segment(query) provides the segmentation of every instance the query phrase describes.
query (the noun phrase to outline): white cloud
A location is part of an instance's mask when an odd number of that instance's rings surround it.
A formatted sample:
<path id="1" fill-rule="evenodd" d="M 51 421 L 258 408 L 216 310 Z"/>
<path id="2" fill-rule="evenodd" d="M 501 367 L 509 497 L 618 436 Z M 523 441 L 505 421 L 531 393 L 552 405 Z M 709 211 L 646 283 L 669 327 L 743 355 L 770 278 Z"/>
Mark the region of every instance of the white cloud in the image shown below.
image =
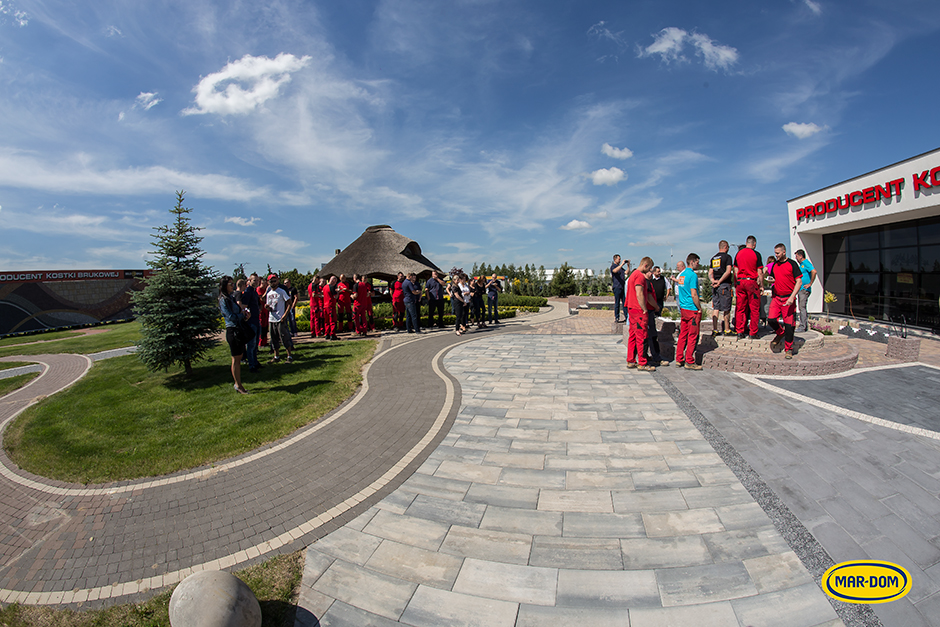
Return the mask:
<path id="1" fill-rule="evenodd" d="M 135 106 L 144 109 L 145 111 L 149 110 L 153 107 L 162 102 L 162 99 L 156 97 L 158 93 L 154 92 L 141 92 L 136 98 L 136 102 Z"/>
<path id="2" fill-rule="evenodd" d="M 822 11 L 822 8 L 820 4 L 814 0 L 803 0 L 804 4 L 816 15 L 821 15 Z"/>
<path id="3" fill-rule="evenodd" d="M 256 222 L 261 221 L 261 218 L 255 217 L 247 218 L 236 216 L 226 217 L 223 222 L 229 223 L 233 223 L 244 227 L 253 226 Z"/>
<path id="4" fill-rule="evenodd" d="M 563 230 L 582 230 L 591 228 L 591 225 L 587 222 L 574 219 L 559 228 Z"/>
<path id="5" fill-rule="evenodd" d="M 606 27 L 606 21 L 601 21 L 589 27 L 587 34 L 598 39 L 603 39 L 611 41 L 620 47 L 625 46 L 625 42 L 622 36 L 622 31 L 614 33 Z"/>
<path id="6" fill-rule="evenodd" d="M 204 77 L 193 90 L 196 94 L 195 100 L 196 106 L 182 110 L 183 115 L 214 113 L 224 116 L 246 114 L 252 111 L 269 99 L 276 97 L 281 86 L 291 80 L 291 73 L 300 70 L 308 64 L 310 57 L 306 56 L 299 58 L 287 53 L 280 53 L 273 59 L 264 56 L 254 57 L 247 54 L 239 60 L 229 63 L 220 71 Z"/>
<path id="7" fill-rule="evenodd" d="M 615 167 L 607 169 L 600 169 L 591 173 L 591 176 L 594 186 L 605 185 L 609 186 L 627 178 L 627 176 L 624 171 Z"/>
<path id="8" fill-rule="evenodd" d="M 632 157 L 634 153 L 630 149 L 626 148 L 621 149 L 613 147 L 608 143 L 603 143 L 601 150 L 602 153 L 610 157 L 623 160 Z"/>
<path id="9" fill-rule="evenodd" d="M 105 37 L 123 37 L 122 31 L 113 25 L 108 25 L 105 30 Z"/>
<path id="10" fill-rule="evenodd" d="M 584 214 L 587 219 L 594 220 L 604 220 L 609 218 L 610 216 L 609 212 L 605 210 L 601 210 L 603 211 L 593 212 L 594 213 L 589 212 Z"/>
<path id="11" fill-rule="evenodd" d="M 83 153 L 74 154 L 57 163 L 49 163 L 7 148 L 0 147 L 0 186 L 24 189 L 35 189 L 51 192 L 64 192 L 81 194 L 138 196 L 148 194 L 166 194 L 168 190 L 185 189 L 190 197 L 211 198 L 239 201 L 247 201 L 259 198 L 271 199 L 272 193 L 267 187 L 257 188 L 244 180 L 224 175 L 183 172 L 160 166 L 138 168 L 108 169 L 96 167 L 93 157 Z"/>
<path id="12" fill-rule="evenodd" d="M 792 122 L 782 126 L 782 129 L 788 134 L 799 139 L 804 139 L 812 136 L 829 128 L 827 126 L 821 127 L 813 123 L 800 123 Z"/>
<path id="13" fill-rule="evenodd" d="M 0 0 L 0 24 L 4 23 L 3 16 L 9 16 L 15 25 L 21 27 L 27 26 L 29 21 L 29 16 L 26 12 L 18 10 L 13 2 Z"/>
<path id="14" fill-rule="evenodd" d="M 664 63 L 676 63 L 687 62 L 688 58 L 683 53 L 687 45 L 690 45 L 697 56 L 701 57 L 705 66 L 714 71 L 721 69 L 727 70 L 738 61 L 739 55 L 735 48 L 717 43 L 705 34 L 695 32 L 691 33 L 675 27 L 668 27 L 653 35 L 654 43 L 645 48 L 639 47 L 638 56 L 643 57 L 658 55 Z"/>
<path id="15" fill-rule="evenodd" d="M 118 115 L 118 121 L 120 122 L 124 120 L 125 116 L 125 112 L 124 111 L 120 111 Z"/>

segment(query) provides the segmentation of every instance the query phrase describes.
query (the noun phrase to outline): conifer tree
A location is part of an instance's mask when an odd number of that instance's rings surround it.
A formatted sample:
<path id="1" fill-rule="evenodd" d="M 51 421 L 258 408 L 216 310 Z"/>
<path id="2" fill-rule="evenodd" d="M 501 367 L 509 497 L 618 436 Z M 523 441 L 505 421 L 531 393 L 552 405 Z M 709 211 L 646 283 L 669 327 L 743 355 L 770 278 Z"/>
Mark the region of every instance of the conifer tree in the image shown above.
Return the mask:
<path id="1" fill-rule="evenodd" d="M 199 228 L 191 225 L 188 215 L 193 209 L 183 208 L 184 192 L 178 190 L 176 206 L 169 212 L 176 217 L 170 225 L 156 227 L 154 259 L 147 262 L 154 274 L 146 280 L 143 290 L 132 294 L 132 301 L 141 327 L 142 339 L 138 344 L 138 356 L 150 371 L 166 370 L 175 365 L 183 365 L 187 376 L 192 375 L 192 363 L 203 357 L 216 343 L 214 337 L 218 330 L 220 314 L 216 298 L 217 289 L 211 268 L 204 266 L 201 260 L 204 254 L 199 245 L 203 239 L 197 235 Z"/>

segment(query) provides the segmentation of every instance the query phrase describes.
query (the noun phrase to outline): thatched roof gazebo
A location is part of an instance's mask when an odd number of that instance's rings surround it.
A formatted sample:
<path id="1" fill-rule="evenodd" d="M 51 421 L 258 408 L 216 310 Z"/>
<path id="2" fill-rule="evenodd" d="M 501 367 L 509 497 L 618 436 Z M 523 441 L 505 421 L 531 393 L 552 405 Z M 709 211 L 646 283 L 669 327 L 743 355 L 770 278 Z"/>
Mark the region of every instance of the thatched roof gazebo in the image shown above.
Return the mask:
<path id="1" fill-rule="evenodd" d="M 433 270 L 443 273 L 438 267 L 424 256 L 418 243 L 396 232 L 388 225 L 369 226 L 360 237 L 339 253 L 318 272 L 321 277 L 344 274 L 351 277 L 354 273 L 388 281 L 395 279 L 399 271 L 406 273 L 415 272 L 422 281 L 430 277 Z"/>

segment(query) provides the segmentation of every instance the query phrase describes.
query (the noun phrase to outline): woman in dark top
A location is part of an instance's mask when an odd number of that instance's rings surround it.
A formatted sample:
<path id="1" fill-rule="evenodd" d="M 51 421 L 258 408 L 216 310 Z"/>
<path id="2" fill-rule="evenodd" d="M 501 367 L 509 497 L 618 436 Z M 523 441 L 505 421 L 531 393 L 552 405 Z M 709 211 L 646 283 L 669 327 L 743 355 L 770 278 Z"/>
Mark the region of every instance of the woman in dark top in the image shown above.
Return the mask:
<path id="1" fill-rule="evenodd" d="M 229 276 L 223 276 L 220 281 L 218 301 L 221 312 L 225 321 L 226 341 L 229 346 L 232 359 L 231 370 L 234 380 L 234 389 L 241 394 L 249 394 L 242 385 L 240 374 L 240 366 L 247 340 L 240 330 L 240 323 L 245 320 L 245 314 L 241 307 L 236 301 L 233 295 L 236 285 L 235 281 Z"/>
<path id="2" fill-rule="evenodd" d="M 473 280 L 471 284 L 471 298 L 472 320 L 474 324 L 476 324 L 478 329 L 485 327 L 484 320 L 484 297 L 486 289 L 485 284 L 482 277 L 478 277 Z"/>

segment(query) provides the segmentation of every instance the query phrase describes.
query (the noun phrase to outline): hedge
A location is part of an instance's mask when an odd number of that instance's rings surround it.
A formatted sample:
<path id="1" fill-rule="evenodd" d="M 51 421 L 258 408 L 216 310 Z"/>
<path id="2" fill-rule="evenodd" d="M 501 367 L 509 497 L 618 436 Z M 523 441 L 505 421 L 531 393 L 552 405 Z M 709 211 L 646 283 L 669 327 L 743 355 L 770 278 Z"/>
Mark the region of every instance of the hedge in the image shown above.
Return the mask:
<path id="1" fill-rule="evenodd" d="M 296 322 L 298 332 L 310 332 L 309 307 L 297 307 Z M 393 328 L 393 320 L 389 317 L 376 317 L 374 322 L 376 330 L 383 330 Z M 499 308 L 499 319 L 508 319 L 516 317 L 516 310 L 512 308 L 503 309 Z M 444 324 L 448 326 L 453 326 L 456 320 L 453 314 L 443 316 Z M 427 315 L 420 316 L 420 323 L 421 327 L 429 327 Z"/>

